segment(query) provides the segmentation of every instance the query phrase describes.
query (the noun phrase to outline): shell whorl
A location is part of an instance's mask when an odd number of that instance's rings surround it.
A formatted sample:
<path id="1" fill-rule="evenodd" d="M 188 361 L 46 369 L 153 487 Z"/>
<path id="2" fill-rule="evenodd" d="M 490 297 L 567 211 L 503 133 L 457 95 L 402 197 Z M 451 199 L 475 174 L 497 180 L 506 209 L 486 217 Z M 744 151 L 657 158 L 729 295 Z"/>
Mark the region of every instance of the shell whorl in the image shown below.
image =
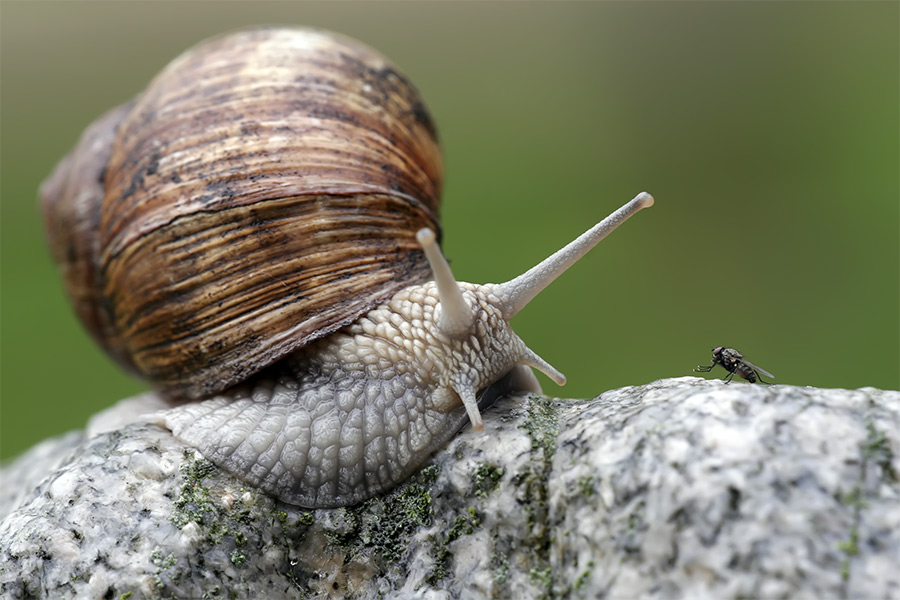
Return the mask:
<path id="1" fill-rule="evenodd" d="M 439 228 L 438 219 L 442 169 L 434 125 L 415 88 L 382 55 L 348 38 L 312 29 L 254 29 L 203 42 L 169 64 L 132 103 L 113 112 L 91 130 L 42 187 L 42 198 L 49 232 L 87 232 L 91 242 L 75 241 L 65 233 L 55 252 L 81 318 L 118 361 L 146 376 L 162 393 L 175 398 L 200 398 L 226 389 L 297 348 L 341 328 L 409 284 L 428 279 L 428 267 L 414 236 L 421 227 Z M 86 179 L 88 191 L 73 188 Z M 60 208 L 75 201 L 77 208 Z"/>

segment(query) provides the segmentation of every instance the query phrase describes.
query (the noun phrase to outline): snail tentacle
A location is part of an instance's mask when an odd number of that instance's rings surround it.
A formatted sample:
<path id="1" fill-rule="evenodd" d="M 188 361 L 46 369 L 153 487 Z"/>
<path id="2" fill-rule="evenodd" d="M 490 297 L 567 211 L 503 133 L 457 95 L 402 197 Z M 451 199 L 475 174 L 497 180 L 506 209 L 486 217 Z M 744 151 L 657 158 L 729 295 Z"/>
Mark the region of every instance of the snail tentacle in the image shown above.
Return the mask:
<path id="1" fill-rule="evenodd" d="M 453 388 L 462 401 L 465 410 L 474 431 L 479 432 L 483 431 L 484 427 L 483 419 L 481 414 L 476 396 L 476 391 L 473 385 L 467 380 L 454 382 Z"/>
<path id="2" fill-rule="evenodd" d="M 538 355 L 532 350 L 526 346 L 525 352 L 521 358 L 521 364 L 535 368 L 550 378 L 555 383 L 560 386 L 566 385 L 566 376 Z"/>
<path id="3" fill-rule="evenodd" d="M 634 198 L 567 245 L 518 277 L 496 286 L 494 293 L 504 302 L 504 318 L 511 319 L 548 285 L 575 263 L 611 232 L 641 209 L 653 206 L 654 198 L 646 192 L 642 192 Z"/>
<path id="4" fill-rule="evenodd" d="M 442 332 L 450 336 L 461 336 L 469 332 L 475 318 L 471 308 L 466 301 L 447 261 L 436 242 L 436 237 L 432 229 L 424 228 L 417 231 L 417 239 L 423 250 L 431 268 L 438 290 L 440 298 L 440 316 L 437 322 Z"/>

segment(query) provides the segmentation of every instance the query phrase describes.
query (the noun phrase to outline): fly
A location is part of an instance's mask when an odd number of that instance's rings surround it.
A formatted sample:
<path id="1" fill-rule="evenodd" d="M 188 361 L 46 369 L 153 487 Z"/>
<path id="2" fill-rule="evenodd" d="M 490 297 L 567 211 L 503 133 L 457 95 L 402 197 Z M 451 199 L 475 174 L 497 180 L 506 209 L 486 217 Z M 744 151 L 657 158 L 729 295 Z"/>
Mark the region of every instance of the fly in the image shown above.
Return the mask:
<path id="1" fill-rule="evenodd" d="M 736 349 L 721 347 L 712 348 L 713 358 L 713 364 L 708 366 L 699 366 L 693 370 L 696 372 L 709 372 L 718 364 L 731 373 L 725 378 L 726 384 L 732 380 L 735 374 L 752 383 L 760 382 L 767 383 L 761 378 L 760 373 L 774 379 L 774 375 L 747 360 Z"/>

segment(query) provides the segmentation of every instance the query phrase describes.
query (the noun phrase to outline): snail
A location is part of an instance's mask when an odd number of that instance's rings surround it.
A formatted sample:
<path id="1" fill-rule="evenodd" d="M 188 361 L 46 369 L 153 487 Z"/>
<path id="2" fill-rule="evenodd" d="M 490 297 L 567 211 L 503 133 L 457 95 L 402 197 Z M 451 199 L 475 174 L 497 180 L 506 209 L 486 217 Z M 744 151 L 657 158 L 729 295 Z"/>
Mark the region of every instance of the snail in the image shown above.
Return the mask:
<path id="1" fill-rule="evenodd" d="M 535 267 L 505 283 L 478 285 L 456 281 L 440 249 L 439 199 L 443 172 L 435 127 L 417 91 L 384 57 L 358 42 L 326 31 L 302 28 L 263 28 L 236 32 L 198 44 L 168 65 L 135 99 L 105 114 L 89 128 L 41 187 L 41 201 L 53 253 L 75 309 L 88 330 L 118 363 L 149 381 L 169 407 L 148 417 L 223 469 L 283 501 L 305 507 L 349 506 L 398 485 L 469 421 L 475 431 L 483 428 L 481 410 L 508 391 L 541 391 L 531 366 L 562 386 L 566 377 L 528 348 L 509 326 L 509 320 L 547 285 L 632 214 L 654 202 L 644 192 Z"/>

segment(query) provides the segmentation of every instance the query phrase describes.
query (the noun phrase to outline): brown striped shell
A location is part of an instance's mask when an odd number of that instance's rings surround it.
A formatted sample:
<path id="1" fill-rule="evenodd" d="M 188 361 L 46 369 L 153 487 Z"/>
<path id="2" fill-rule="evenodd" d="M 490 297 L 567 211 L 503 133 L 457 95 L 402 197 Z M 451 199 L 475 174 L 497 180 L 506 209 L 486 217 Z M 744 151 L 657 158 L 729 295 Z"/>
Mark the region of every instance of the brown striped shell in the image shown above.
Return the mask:
<path id="1" fill-rule="evenodd" d="M 414 235 L 423 226 L 437 230 L 442 169 L 434 125 L 417 91 L 384 57 L 357 42 L 326 32 L 307 29 L 257 29 L 235 33 L 203 43 L 174 60 L 134 101 L 110 111 L 86 130 L 78 144 L 42 186 L 41 201 L 55 258 L 62 268 L 75 309 L 91 332 L 119 362 L 149 379 L 158 389 L 172 398 L 200 398 L 230 387 L 302 345 L 333 332 L 411 284 L 428 280 L 430 271 Z"/>

